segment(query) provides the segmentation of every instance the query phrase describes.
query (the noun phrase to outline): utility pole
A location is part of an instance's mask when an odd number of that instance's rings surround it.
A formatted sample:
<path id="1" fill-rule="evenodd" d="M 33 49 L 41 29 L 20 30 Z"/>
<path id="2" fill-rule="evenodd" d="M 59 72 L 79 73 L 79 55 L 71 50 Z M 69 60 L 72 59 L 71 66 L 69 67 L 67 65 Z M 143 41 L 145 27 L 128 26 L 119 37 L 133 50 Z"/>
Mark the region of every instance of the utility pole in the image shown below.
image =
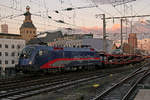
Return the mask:
<path id="1" fill-rule="evenodd" d="M 130 33 L 132 33 L 132 27 L 133 29 L 132 20 L 131 23 L 130 22 L 131 26 Z"/>
<path id="2" fill-rule="evenodd" d="M 120 34 L 121 38 L 121 50 L 123 46 L 123 24 L 122 26 L 123 22 L 123 19 L 121 17 L 121 21 L 120 19 L 121 23 L 120 22 L 121 28 L 121 30 L 120 28 L 121 34 L 121 36 Z"/>
<path id="3" fill-rule="evenodd" d="M 106 27 L 105 14 L 102 14 L 103 19 L 102 17 L 103 20 L 103 51 L 106 52 L 107 52 L 106 47 Z"/>
<path id="4" fill-rule="evenodd" d="M 104 20 L 108 19 L 106 20 L 110 19 L 114 19 L 112 20 L 116 19 L 120 19 L 120 23 L 121 29 L 120 28 L 121 36 L 121 47 L 122 49 L 123 41 L 123 22 L 125 18 L 127 21 L 127 18 L 133 18 L 146 17 L 150 17 L 150 15 L 148 14 L 146 15 L 136 15 L 138 16 L 133 15 L 129 16 L 117 17 L 109 17 L 105 18 L 106 19 Z M 130 30 L 132 34 L 133 29 L 132 31 L 133 24 L 132 26 L 132 20 L 131 22 L 131 30 Z M 105 19 L 103 18 L 105 17 L 101 18 L 103 21 L 105 21 L 102 19 Z M 103 26 L 105 26 L 104 24 Z"/>
<path id="5" fill-rule="evenodd" d="M 120 19 L 121 22 L 120 23 L 121 24 L 121 30 L 120 31 L 121 31 L 121 49 L 123 44 L 123 22 L 125 18 L 127 20 L 127 18 L 150 17 L 150 15 L 148 14 L 147 15 L 137 15 L 137 16 L 134 15 L 134 16 L 123 16 L 123 17 L 107 17 L 106 19 L 105 14 L 96 14 L 96 18 L 98 18 L 99 16 L 102 16 L 102 18 L 101 19 L 103 20 L 103 50 L 104 52 L 107 52 L 107 50 L 106 50 L 106 37 L 108 37 L 106 36 L 106 20 L 108 20 L 108 19 L 113 19 L 114 20 L 114 19 Z M 131 26 L 133 26 L 131 25 Z M 131 28 L 132 29 L 132 28 Z M 131 31 L 132 31 L 132 30 Z"/>
<path id="6" fill-rule="evenodd" d="M 102 18 L 101 18 L 103 21 L 103 51 L 106 52 L 107 52 L 106 45 L 106 36 L 107 38 L 106 33 L 106 21 L 105 14 L 96 14 L 96 18 L 99 18 L 97 17 L 102 16 Z"/>

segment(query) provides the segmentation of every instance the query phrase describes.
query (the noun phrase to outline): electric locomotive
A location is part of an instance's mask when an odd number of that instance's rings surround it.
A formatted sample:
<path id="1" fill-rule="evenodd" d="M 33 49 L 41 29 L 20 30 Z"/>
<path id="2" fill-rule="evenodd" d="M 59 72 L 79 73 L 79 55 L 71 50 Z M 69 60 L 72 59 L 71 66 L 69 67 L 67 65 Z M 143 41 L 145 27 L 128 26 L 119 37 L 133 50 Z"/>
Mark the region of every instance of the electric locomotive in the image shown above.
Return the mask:
<path id="1" fill-rule="evenodd" d="M 22 71 L 24 72 L 29 71 L 33 72 L 32 71 L 36 72 L 39 71 L 46 71 L 57 70 L 61 71 L 62 70 L 83 69 L 94 68 L 97 66 L 100 67 L 102 63 L 101 62 L 101 57 L 94 49 L 90 48 L 76 48 L 66 47 L 62 48 L 60 47 L 54 47 L 43 45 L 34 45 L 30 46 L 26 46 L 22 51 L 20 55 L 18 63 L 16 66 L 16 70 L 18 71 Z"/>

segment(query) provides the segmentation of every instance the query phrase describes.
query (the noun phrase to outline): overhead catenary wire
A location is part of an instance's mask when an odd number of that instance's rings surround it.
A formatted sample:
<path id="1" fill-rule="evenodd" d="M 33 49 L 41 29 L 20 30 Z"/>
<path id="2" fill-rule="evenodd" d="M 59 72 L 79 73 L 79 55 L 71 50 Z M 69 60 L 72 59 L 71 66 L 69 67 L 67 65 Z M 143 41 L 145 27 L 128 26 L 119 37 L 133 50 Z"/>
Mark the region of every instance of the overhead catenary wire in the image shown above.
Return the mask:
<path id="1" fill-rule="evenodd" d="M 0 5 L 2 7 L 9 8 L 10 9 L 21 12 L 25 12 L 22 10 L 21 10 L 11 7 L 1 4 Z"/>
<path id="2" fill-rule="evenodd" d="M 95 6 L 98 6 L 96 8 L 103 12 L 103 13 L 107 14 L 112 17 L 114 15 L 112 15 L 106 11 L 100 8 L 94 1 L 90 0 Z"/>

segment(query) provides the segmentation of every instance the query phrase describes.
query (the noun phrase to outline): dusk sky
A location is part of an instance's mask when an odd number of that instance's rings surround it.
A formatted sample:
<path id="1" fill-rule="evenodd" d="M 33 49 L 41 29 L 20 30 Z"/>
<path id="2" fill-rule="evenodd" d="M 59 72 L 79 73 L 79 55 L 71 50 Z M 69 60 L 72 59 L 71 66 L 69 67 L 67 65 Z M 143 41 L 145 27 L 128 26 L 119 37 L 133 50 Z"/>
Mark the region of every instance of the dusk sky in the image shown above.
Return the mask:
<path id="1" fill-rule="evenodd" d="M 52 30 L 59 28 L 68 27 L 80 29 L 85 30 L 94 31 L 101 30 L 102 28 L 102 21 L 100 18 L 96 18 L 95 15 L 97 14 L 101 14 L 105 13 L 107 18 L 108 17 L 118 16 L 131 15 L 137 15 L 150 14 L 150 0 L 138 0 L 131 2 L 128 3 L 124 5 L 118 5 L 114 7 L 113 5 L 118 4 L 113 2 L 118 1 L 124 1 L 122 0 L 0 0 L 0 18 L 1 24 L 6 23 L 9 25 L 9 33 L 19 33 L 19 29 L 24 20 L 24 16 L 20 15 L 23 14 L 26 10 L 26 6 L 29 5 L 31 9 L 30 8 L 30 12 L 34 15 L 32 15 L 32 20 L 36 27 L 37 27 L 37 31 L 41 31 Z M 129 23 L 132 20 L 136 28 L 135 31 L 140 31 L 144 30 L 149 31 L 150 26 L 149 21 L 145 21 L 150 19 L 150 17 L 145 17 L 147 18 L 140 18 L 128 19 Z M 118 20 L 107 20 L 107 31 L 110 32 L 118 32 L 120 28 L 120 21 Z M 99 7 L 88 8 L 78 9 L 70 11 L 63 11 L 63 9 L 70 8 L 70 7 L 74 8 L 79 7 L 90 7 L 94 6 L 96 5 Z M 57 23 L 53 20 L 61 20 L 73 25 L 68 25 Z M 144 28 L 140 28 L 143 30 L 137 30 L 140 25 Z M 59 13 L 55 13 L 55 9 L 59 11 Z M 54 19 L 52 20 L 47 17 L 50 16 Z M 124 0 L 127 1 L 132 1 L 130 0 Z M 142 21 L 142 25 L 140 24 Z M 124 23 L 124 27 L 126 26 Z M 128 23 L 128 27 L 130 26 Z"/>

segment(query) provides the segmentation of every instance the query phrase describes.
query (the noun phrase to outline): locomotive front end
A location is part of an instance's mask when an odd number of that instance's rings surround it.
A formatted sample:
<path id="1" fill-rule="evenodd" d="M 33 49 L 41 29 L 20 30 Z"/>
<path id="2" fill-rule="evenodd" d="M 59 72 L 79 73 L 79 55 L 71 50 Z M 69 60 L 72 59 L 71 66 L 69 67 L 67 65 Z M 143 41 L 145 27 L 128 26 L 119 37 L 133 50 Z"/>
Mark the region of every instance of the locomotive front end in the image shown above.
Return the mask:
<path id="1" fill-rule="evenodd" d="M 38 69 L 35 65 L 34 61 L 34 57 L 36 53 L 36 47 L 32 46 L 28 46 L 24 48 L 21 53 L 19 58 L 18 65 L 16 65 L 15 69 L 16 67 L 16 71 L 21 71 L 25 72 L 38 70 Z"/>

